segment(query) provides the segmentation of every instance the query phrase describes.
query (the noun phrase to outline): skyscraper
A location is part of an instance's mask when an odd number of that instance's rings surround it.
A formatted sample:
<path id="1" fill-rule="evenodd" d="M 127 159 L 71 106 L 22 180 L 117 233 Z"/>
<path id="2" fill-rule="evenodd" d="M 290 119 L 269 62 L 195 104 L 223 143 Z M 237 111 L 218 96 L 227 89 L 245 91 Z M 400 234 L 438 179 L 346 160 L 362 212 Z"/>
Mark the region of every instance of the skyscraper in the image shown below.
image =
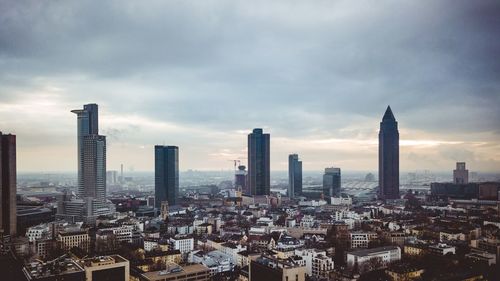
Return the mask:
<path id="1" fill-rule="evenodd" d="M 169 206 L 175 205 L 177 202 L 179 191 L 179 179 L 178 146 L 170 146 L 156 145 L 155 148 L 155 207 L 160 210 L 162 201 L 168 201 Z"/>
<path id="2" fill-rule="evenodd" d="M 386 111 L 380 124 L 379 139 L 379 198 L 384 199 L 396 199 L 400 198 L 399 193 L 399 139 L 398 124 L 391 110 L 390 106 L 388 106 Z"/>
<path id="3" fill-rule="evenodd" d="M 248 136 L 248 187 L 251 195 L 270 195 L 270 134 L 264 134 L 262 129 L 256 128 Z"/>
<path id="4" fill-rule="evenodd" d="M 466 168 L 466 163 L 464 162 L 457 162 L 456 164 L 456 168 L 453 172 L 453 179 L 455 184 L 468 184 L 469 180 L 468 174 L 468 170 Z"/>
<path id="5" fill-rule="evenodd" d="M 288 177 L 289 181 L 288 190 L 288 196 L 291 198 L 302 195 L 302 161 L 299 161 L 299 158 L 297 154 L 291 154 L 289 155 L 288 164 Z"/>
<path id="6" fill-rule="evenodd" d="M 247 180 L 247 176 L 246 167 L 243 165 L 239 165 L 238 168 L 239 169 L 235 171 L 235 187 L 237 190 L 241 190 L 243 193 L 247 193 L 247 186 L 246 184 Z"/>
<path id="7" fill-rule="evenodd" d="M 85 192 L 84 179 L 85 176 L 84 171 L 84 157 L 85 151 L 84 144 L 84 140 L 86 136 L 93 135 L 98 135 L 98 108 L 97 104 L 86 104 L 83 109 L 77 109 L 70 112 L 77 114 L 77 145 L 78 171 L 78 195 L 81 197 L 85 197 L 84 195 L 89 192 Z"/>
<path id="8" fill-rule="evenodd" d="M 0 131 L 0 229 L 2 229 L 4 234 L 9 235 L 15 235 L 17 226 L 16 205 L 16 179 L 17 175 L 16 168 L 16 136 L 11 134 L 3 135 Z"/>
<path id="9" fill-rule="evenodd" d="M 106 137 L 98 134 L 98 108 L 97 104 L 86 104 L 83 109 L 72 110 L 71 112 L 77 114 L 77 129 L 78 173 L 78 197 L 85 202 L 83 213 L 84 221 L 90 223 L 94 222 L 97 216 L 102 215 L 109 214 L 112 210 L 106 201 Z"/>
<path id="10" fill-rule="evenodd" d="M 330 197 L 336 197 L 340 196 L 341 184 L 341 169 L 332 167 L 330 168 L 325 168 L 325 172 L 323 176 L 323 194 L 325 198 L 328 201 L 330 201 Z"/>

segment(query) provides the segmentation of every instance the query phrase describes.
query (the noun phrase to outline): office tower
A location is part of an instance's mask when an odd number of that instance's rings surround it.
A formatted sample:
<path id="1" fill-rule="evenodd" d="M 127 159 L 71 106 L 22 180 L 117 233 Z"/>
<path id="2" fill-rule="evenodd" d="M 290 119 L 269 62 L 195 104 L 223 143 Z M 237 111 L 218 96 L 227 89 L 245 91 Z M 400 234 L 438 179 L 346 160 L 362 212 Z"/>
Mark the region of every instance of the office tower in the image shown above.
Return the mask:
<path id="1" fill-rule="evenodd" d="M 119 182 L 122 183 L 124 182 L 123 165 L 124 164 L 121 164 L 120 167 L 120 173 Z"/>
<path id="2" fill-rule="evenodd" d="M 4 235 L 15 235 L 17 228 L 16 201 L 16 179 L 17 175 L 16 166 L 16 136 L 9 134 L 5 135 L 0 132 L 0 208 L 0 228 L 3 232 Z"/>
<path id="3" fill-rule="evenodd" d="M 388 106 L 386 111 L 380 124 L 379 139 L 379 198 L 384 199 L 399 199 L 399 139 L 398 124 L 391 110 L 390 106 Z"/>
<path id="4" fill-rule="evenodd" d="M 468 184 L 469 180 L 468 174 L 468 170 L 466 168 L 466 163 L 464 162 L 457 162 L 456 164 L 456 168 L 453 172 L 453 179 L 455 184 Z"/>
<path id="5" fill-rule="evenodd" d="M 97 104 L 86 104 L 83 109 L 77 109 L 70 112 L 77 114 L 77 147 L 78 155 L 77 153 L 78 163 L 78 192 L 79 196 L 83 197 L 86 193 L 84 183 L 84 177 L 87 177 L 84 173 L 84 159 L 85 149 L 84 142 L 86 137 L 92 135 L 98 135 L 98 108 Z"/>
<path id="6" fill-rule="evenodd" d="M 255 128 L 252 133 L 248 135 L 248 187 L 251 195 L 270 195 L 270 134 L 263 134 L 263 129 Z"/>
<path id="7" fill-rule="evenodd" d="M 330 168 L 325 168 L 325 172 L 323 176 L 323 194 L 325 198 L 329 201 L 331 196 L 332 197 L 336 197 L 340 196 L 341 182 L 341 169 L 332 167 Z"/>
<path id="8" fill-rule="evenodd" d="M 299 161 L 299 158 L 297 154 L 291 154 L 289 155 L 288 164 L 289 185 L 288 188 L 288 196 L 291 198 L 302 195 L 302 161 Z"/>
<path id="9" fill-rule="evenodd" d="M 239 165 L 238 168 L 239 169 L 235 171 L 235 187 L 237 190 L 241 190 L 242 192 L 247 193 L 246 183 L 247 177 L 246 167 L 243 165 Z"/>
<path id="10" fill-rule="evenodd" d="M 163 201 L 167 201 L 170 206 L 176 205 L 179 191 L 179 189 L 178 146 L 170 146 L 156 145 L 155 148 L 155 207 L 159 210 Z"/>
<path id="11" fill-rule="evenodd" d="M 86 104 L 83 109 L 72 110 L 77 116 L 77 134 L 78 166 L 78 197 L 84 201 L 83 220 L 89 223 L 95 222 L 97 216 L 111 213 L 113 208 L 108 205 L 106 201 L 106 137 L 98 134 L 98 108 L 97 104 Z"/>
<path id="12" fill-rule="evenodd" d="M 106 177 L 107 183 L 113 185 L 117 183 L 117 171 L 113 171 L 115 170 L 111 171 L 107 171 L 107 175 Z"/>

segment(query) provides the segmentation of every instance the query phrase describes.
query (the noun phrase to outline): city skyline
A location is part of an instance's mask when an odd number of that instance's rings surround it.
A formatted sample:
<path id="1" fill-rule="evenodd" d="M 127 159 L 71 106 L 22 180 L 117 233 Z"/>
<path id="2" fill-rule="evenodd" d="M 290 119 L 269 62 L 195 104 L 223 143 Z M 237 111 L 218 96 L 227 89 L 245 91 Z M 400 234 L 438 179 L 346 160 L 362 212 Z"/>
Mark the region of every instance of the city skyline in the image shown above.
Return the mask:
<path id="1" fill-rule="evenodd" d="M 394 3 L 387 1 L 363 5 L 349 1 L 290 4 L 286 2 L 251 4 L 246 3 L 204 4 L 202 8 L 190 2 L 177 6 L 167 3 L 145 5 L 138 11 L 130 13 L 130 4 L 104 4 L 96 16 L 93 11 L 94 3 L 67 3 L 28 7 L 16 2 L 1 7 L 0 15 L 8 19 L 0 31 L 0 59 L 3 71 L 0 75 L 0 129 L 18 135 L 18 168 L 19 172 L 48 171 L 77 171 L 73 124 L 67 110 L 93 101 L 101 106 L 101 132 L 108 137 L 108 168 L 118 170 L 121 163 L 138 171 L 153 171 L 154 156 L 150 149 L 157 143 L 175 143 L 185 151 L 180 157 L 180 169 L 220 170 L 233 168 L 228 160 L 246 156 L 246 133 L 257 126 L 273 134 L 271 170 L 287 171 L 287 155 L 299 152 L 304 162 L 303 169 L 319 171 L 332 165 L 348 170 L 375 171 L 377 167 L 377 135 L 380 112 L 390 103 L 401 122 L 400 163 L 402 171 L 421 169 L 444 171 L 458 161 L 465 161 L 473 171 L 496 172 L 500 166 L 499 92 L 498 71 L 494 38 L 499 27 L 493 11 L 499 10 L 487 0 L 476 3 L 439 1 L 439 3 Z M 439 12 L 446 8 L 446 16 Z"/>

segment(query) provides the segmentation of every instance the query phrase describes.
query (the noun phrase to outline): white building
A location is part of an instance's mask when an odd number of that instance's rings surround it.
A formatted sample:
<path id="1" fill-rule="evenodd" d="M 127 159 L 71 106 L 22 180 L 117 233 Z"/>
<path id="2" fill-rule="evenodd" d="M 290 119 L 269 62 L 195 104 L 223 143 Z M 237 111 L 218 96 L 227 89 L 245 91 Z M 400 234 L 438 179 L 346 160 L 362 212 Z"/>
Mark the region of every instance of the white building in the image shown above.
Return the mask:
<path id="1" fill-rule="evenodd" d="M 352 198 L 346 195 L 345 196 L 335 197 L 331 197 L 331 205 L 342 206 L 351 206 L 352 204 Z"/>
<path id="2" fill-rule="evenodd" d="M 170 238 L 169 243 L 170 241 L 170 249 L 173 250 L 179 250 L 182 254 L 186 254 L 194 250 L 194 240 L 193 238 L 183 237 L 173 237 L 175 238 Z"/>
<path id="3" fill-rule="evenodd" d="M 28 238 L 29 242 L 33 242 L 36 240 L 41 239 L 45 237 L 49 236 L 50 232 L 48 224 L 41 224 L 31 227 L 29 227 L 26 232 L 26 237 Z"/>
<path id="4" fill-rule="evenodd" d="M 384 247 L 380 247 L 371 249 L 365 249 L 353 251 L 347 253 L 347 265 L 352 268 L 356 263 L 361 269 L 364 264 L 369 262 L 373 260 L 378 260 L 380 263 L 380 267 L 384 267 L 393 262 L 397 261 L 401 259 L 401 249 L 396 246 L 388 246 Z"/>
<path id="5" fill-rule="evenodd" d="M 327 256 L 325 251 L 313 249 L 302 249 L 298 250 L 295 250 L 295 255 L 302 257 L 305 262 L 306 270 L 306 275 L 311 276 L 318 278 L 325 277 L 323 278 L 328 278 L 330 273 L 334 268 L 334 262 L 332 258 Z"/>
<path id="6" fill-rule="evenodd" d="M 229 243 L 223 243 L 225 244 L 221 244 L 221 246 L 219 250 L 230 257 L 233 264 L 238 264 L 239 256 L 238 258 L 238 253 L 247 250 L 247 247 L 239 244 Z"/>
<path id="7" fill-rule="evenodd" d="M 209 268 L 212 276 L 218 273 L 226 272 L 230 271 L 234 268 L 234 264 L 232 261 L 230 256 L 225 254 L 218 250 L 214 250 L 205 254 L 201 251 L 194 253 L 190 254 L 189 258 L 189 262 L 202 264 Z"/>
<path id="8" fill-rule="evenodd" d="M 101 228 L 96 234 L 96 239 L 107 239 L 104 236 L 108 233 L 112 233 L 116 239 L 117 241 L 122 242 L 132 243 L 133 241 L 133 233 L 134 227 L 129 225 L 122 225 L 124 226 L 105 228 Z"/>
<path id="9" fill-rule="evenodd" d="M 303 227 L 308 228 L 312 228 L 314 225 L 315 220 L 313 219 L 315 218 L 310 215 L 305 215 L 300 222 L 300 226 Z"/>
<path id="10" fill-rule="evenodd" d="M 450 246 L 446 244 L 442 243 L 438 243 L 440 244 L 429 246 L 429 248 L 428 249 L 430 253 L 438 255 L 455 254 L 456 250 L 457 249 L 453 246 Z"/>

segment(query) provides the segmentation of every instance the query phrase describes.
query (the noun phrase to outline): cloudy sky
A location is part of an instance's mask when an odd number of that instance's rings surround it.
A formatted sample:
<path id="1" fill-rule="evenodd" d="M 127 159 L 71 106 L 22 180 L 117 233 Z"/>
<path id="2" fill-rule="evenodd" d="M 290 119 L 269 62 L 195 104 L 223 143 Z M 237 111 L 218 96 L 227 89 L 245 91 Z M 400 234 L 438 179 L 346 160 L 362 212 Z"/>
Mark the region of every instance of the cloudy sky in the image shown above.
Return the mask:
<path id="1" fill-rule="evenodd" d="M 180 146 L 181 169 L 232 169 L 231 159 L 246 158 L 246 136 L 252 128 L 261 127 L 271 134 L 272 170 L 286 170 L 288 153 L 298 153 L 304 162 L 304 170 L 317 170 L 333 165 L 348 170 L 377 170 L 377 136 L 379 123 L 389 103 L 400 125 L 401 170 L 452 170 L 456 161 L 467 161 L 469 169 L 477 171 L 500 171 L 500 1 L 233 1 L 36 1 L 0 0 L 0 131 L 16 134 L 18 139 L 18 171 L 76 171 L 76 116 L 69 111 L 92 101 L 100 105 L 100 132 L 108 137 L 108 169 L 118 169 L 120 163 L 139 171 L 153 170 L 153 144 L 171 144 Z"/>

